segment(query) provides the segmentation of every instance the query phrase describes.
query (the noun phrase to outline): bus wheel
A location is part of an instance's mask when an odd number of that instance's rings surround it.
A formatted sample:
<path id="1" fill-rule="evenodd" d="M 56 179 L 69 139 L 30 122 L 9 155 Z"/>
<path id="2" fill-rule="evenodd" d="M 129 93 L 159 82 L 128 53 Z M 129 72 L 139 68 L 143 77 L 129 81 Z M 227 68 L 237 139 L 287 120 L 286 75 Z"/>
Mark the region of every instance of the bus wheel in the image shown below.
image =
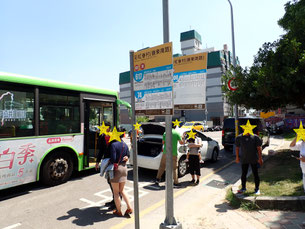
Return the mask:
<path id="1" fill-rule="evenodd" d="M 49 157 L 43 165 L 42 170 L 42 182 L 47 185 L 53 186 L 61 184 L 67 181 L 70 177 L 72 173 L 73 169 L 73 164 L 70 156 L 67 154 L 61 152 L 57 152 Z"/>

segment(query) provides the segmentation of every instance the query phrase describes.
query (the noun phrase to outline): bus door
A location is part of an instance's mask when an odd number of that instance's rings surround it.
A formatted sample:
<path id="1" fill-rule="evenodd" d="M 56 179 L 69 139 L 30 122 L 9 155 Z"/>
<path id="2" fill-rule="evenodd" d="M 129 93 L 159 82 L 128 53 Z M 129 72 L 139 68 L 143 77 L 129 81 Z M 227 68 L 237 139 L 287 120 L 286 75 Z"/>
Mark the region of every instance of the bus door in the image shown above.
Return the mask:
<path id="1" fill-rule="evenodd" d="M 89 167 L 94 166 L 96 162 L 96 158 L 99 151 L 99 130 L 98 126 L 102 125 L 103 121 L 111 123 L 111 127 L 113 127 L 114 121 L 114 103 L 110 102 L 98 101 L 94 101 L 86 100 L 84 106 L 84 151 L 84 166 Z"/>

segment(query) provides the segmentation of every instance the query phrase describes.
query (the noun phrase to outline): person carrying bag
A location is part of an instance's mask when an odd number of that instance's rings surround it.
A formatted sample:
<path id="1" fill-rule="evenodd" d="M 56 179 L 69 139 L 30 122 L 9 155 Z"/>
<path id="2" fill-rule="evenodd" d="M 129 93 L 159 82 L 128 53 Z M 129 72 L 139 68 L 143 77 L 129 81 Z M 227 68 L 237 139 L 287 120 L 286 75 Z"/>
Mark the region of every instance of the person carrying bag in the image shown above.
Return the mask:
<path id="1" fill-rule="evenodd" d="M 128 159 L 130 155 L 128 147 L 125 142 L 124 143 L 121 139 L 121 142 L 117 141 L 115 141 L 111 144 L 110 149 L 110 161 L 114 166 L 114 178 L 110 180 L 113 189 L 114 195 L 114 199 L 116 207 L 116 211 L 115 209 L 112 213 L 118 216 L 123 216 L 121 209 L 121 204 L 120 195 L 122 196 L 127 206 L 127 209 L 124 215 L 128 217 L 130 217 L 130 215 L 133 211 L 130 204 L 127 196 L 124 191 L 124 187 L 127 180 L 127 162 L 126 158 Z M 124 136 L 122 135 L 119 137 L 121 138 Z"/>

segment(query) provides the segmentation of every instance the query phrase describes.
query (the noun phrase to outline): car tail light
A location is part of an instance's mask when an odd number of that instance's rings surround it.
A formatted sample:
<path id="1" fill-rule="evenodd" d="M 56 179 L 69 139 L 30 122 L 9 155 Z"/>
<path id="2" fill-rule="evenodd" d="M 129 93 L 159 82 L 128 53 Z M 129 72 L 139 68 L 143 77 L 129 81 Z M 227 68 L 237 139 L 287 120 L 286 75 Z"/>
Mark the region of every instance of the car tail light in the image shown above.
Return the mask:
<path id="1" fill-rule="evenodd" d="M 222 138 L 224 135 L 224 130 L 222 130 Z"/>

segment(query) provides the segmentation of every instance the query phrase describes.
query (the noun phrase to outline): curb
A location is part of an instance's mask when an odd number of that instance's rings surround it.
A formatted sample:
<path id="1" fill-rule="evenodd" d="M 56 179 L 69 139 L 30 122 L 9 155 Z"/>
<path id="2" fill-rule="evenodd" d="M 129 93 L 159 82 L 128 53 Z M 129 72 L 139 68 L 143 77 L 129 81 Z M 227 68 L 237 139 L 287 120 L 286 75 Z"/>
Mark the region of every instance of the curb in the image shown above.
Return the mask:
<path id="1" fill-rule="evenodd" d="M 285 210 L 304 211 L 305 209 L 305 196 L 296 196 L 298 197 L 284 196 L 273 197 L 269 196 L 255 196 L 247 197 L 242 194 L 237 193 L 237 189 L 238 190 L 241 183 L 240 179 L 233 185 L 231 189 L 234 196 L 240 200 L 242 201 L 251 202 L 258 206 L 261 209 Z M 268 155 L 264 155 L 264 161 L 266 161 L 279 150 L 282 150 L 281 146 L 283 145 L 283 142 L 280 147 L 277 147 L 277 148 L 273 150 L 269 150 Z M 248 176 L 252 175 L 252 171 L 248 173 Z"/>
<path id="2" fill-rule="evenodd" d="M 263 196 L 247 197 L 242 194 L 239 194 L 233 191 L 232 187 L 232 191 L 235 197 L 242 201 L 249 202 L 251 202 L 259 207 L 260 210 L 265 210 L 269 209 L 276 210 L 283 210 L 300 211 L 304 211 L 305 209 L 305 196 L 293 197 L 288 196 L 286 197 L 281 196 L 277 197 Z"/>

